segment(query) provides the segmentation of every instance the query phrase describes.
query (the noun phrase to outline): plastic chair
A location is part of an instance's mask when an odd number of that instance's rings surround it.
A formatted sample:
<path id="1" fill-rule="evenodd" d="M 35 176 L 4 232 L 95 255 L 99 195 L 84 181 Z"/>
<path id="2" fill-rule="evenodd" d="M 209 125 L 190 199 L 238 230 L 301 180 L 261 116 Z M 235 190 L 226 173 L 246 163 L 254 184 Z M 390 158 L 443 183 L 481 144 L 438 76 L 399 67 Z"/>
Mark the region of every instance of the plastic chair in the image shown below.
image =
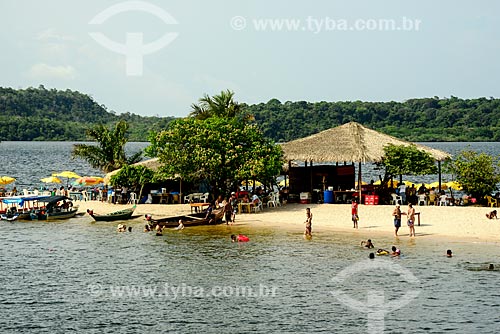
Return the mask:
<path id="1" fill-rule="evenodd" d="M 431 205 L 437 205 L 436 200 L 436 194 L 432 193 L 430 194 L 429 195 L 428 204 Z"/>
<path id="2" fill-rule="evenodd" d="M 128 203 L 129 204 L 136 204 L 138 203 L 137 194 L 135 192 L 131 192 L 129 196 Z"/>
<path id="3" fill-rule="evenodd" d="M 209 193 L 205 193 L 199 197 L 200 201 L 204 202 L 205 203 L 207 202 L 209 195 Z"/>
<path id="4" fill-rule="evenodd" d="M 153 199 L 152 194 L 148 194 L 147 199 L 145 202 L 145 204 L 151 204 L 153 203 Z"/>
<path id="5" fill-rule="evenodd" d="M 486 200 L 487 198 L 488 206 L 493 207 L 498 207 L 498 200 L 493 198 L 492 196 L 485 196 Z"/>
<path id="6" fill-rule="evenodd" d="M 185 205 L 187 203 L 191 203 L 193 199 L 192 198 L 192 194 L 190 194 L 185 196 L 184 197 L 184 201 Z"/>
<path id="7" fill-rule="evenodd" d="M 270 195 L 270 199 L 267 202 L 267 206 L 268 208 L 272 206 L 275 207 L 277 206 L 275 193 L 271 193 Z"/>
<path id="8" fill-rule="evenodd" d="M 258 204 L 257 204 L 252 207 L 252 211 L 255 213 L 259 212 L 257 211 L 262 211 L 263 209 L 262 201 L 259 200 Z"/>
<path id="9" fill-rule="evenodd" d="M 421 205 L 428 205 L 427 200 L 427 196 L 425 194 L 422 194 L 418 195 L 418 203 L 416 203 L 420 206 Z"/>
<path id="10" fill-rule="evenodd" d="M 83 190 L 85 191 L 82 191 L 82 196 L 80 200 L 88 201 L 89 199 L 89 197 L 87 191 Z"/>
<path id="11" fill-rule="evenodd" d="M 447 196 L 445 195 L 441 195 L 439 199 L 439 206 L 447 206 L 448 204 L 447 200 Z"/>
<path id="12" fill-rule="evenodd" d="M 402 196 L 400 196 L 394 193 L 391 194 L 392 197 L 391 204 L 396 205 L 400 205 L 404 204 L 402 202 Z"/>

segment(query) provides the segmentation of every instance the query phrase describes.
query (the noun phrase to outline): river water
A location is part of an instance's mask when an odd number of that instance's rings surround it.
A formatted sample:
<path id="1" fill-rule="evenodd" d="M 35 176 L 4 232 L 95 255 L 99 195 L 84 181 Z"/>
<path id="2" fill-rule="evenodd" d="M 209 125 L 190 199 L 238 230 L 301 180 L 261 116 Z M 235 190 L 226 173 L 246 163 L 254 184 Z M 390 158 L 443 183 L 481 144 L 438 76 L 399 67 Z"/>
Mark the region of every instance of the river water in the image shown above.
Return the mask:
<path id="1" fill-rule="evenodd" d="M 142 232 L 142 223 L 133 223 L 132 233 L 117 233 L 114 223 L 91 223 L 88 216 L 55 223 L 26 222 L 0 223 L 0 333 L 359 333 L 498 333 L 500 328 L 500 271 L 483 270 L 491 263 L 500 269 L 500 248 L 498 243 L 474 242 L 445 239 L 377 237 L 375 247 L 388 248 L 395 244 L 403 252 L 400 258 L 379 257 L 368 262 L 368 251 L 359 246 L 359 237 L 353 233 L 315 233 L 311 240 L 305 240 L 301 234 L 267 228 L 214 226 L 187 228 L 181 231 L 170 231 L 159 237 Z M 31 184 L 55 171 L 70 169 L 84 175 L 97 173 L 80 162 L 68 160 L 70 143 L 8 143 L 0 143 L 3 175 L 17 176 L 17 185 Z M 229 242 L 229 235 L 238 233 L 249 235 L 251 242 L 237 244 Z M 404 304 L 402 298 L 412 292 L 419 293 Z M 444 256 L 446 249 L 453 249 L 454 258 Z M 339 292 L 352 299 L 346 301 Z"/>

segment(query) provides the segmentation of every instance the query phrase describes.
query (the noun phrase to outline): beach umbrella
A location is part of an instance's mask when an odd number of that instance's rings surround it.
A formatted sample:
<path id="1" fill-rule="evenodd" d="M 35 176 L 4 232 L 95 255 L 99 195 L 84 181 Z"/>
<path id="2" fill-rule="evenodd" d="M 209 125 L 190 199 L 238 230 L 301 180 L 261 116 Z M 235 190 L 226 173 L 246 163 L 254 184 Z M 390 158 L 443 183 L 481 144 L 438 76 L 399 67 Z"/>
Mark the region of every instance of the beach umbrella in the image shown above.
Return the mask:
<path id="1" fill-rule="evenodd" d="M 459 182 L 455 181 L 450 181 L 443 184 L 447 186 L 447 187 L 456 190 L 461 190 L 463 189 L 461 184 Z"/>
<path id="2" fill-rule="evenodd" d="M 53 173 L 52 176 L 63 177 L 70 179 L 68 178 L 76 178 L 74 179 L 80 178 L 80 176 L 74 172 L 70 171 L 62 171 L 64 172 L 57 173 Z"/>
<path id="3" fill-rule="evenodd" d="M 87 186 L 91 186 L 99 184 L 104 182 L 104 178 L 103 177 L 91 176 L 86 176 L 78 178 L 76 180 L 71 183 L 74 185 Z"/>
<path id="4" fill-rule="evenodd" d="M 392 183 L 393 187 L 397 187 L 399 183 L 400 182 L 396 180 L 392 180 Z M 375 185 L 381 185 L 381 180 L 378 180 L 373 183 Z M 387 183 L 389 185 L 391 185 L 391 180 L 388 180 Z M 368 184 L 363 182 L 362 182 L 362 184 Z"/>
<path id="5" fill-rule="evenodd" d="M 77 179 L 81 177 L 80 176 L 74 172 L 70 171 L 62 171 L 64 172 L 57 173 L 53 173 L 52 176 L 61 177 L 63 177 L 67 179 L 67 185 L 69 185 L 69 179 L 73 179 L 73 178 Z"/>
<path id="6" fill-rule="evenodd" d="M 259 187 L 263 185 L 261 182 L 257 181 L 256 180 L 254 184 L 254 182 L 255 181 L 249 180 L 247 185 L 247 181 L 243 181 L 241 182 L 241 186 L 245 186 L 244 187 L 248 186 L 252 186 Z"/>
<path id="7" fill-rule="evenodd" d="M 6 176 L 1 176 L 0 179 L 0 185 L 6 185 L 11 183 L 15 181 L 16 181 L 16 179 L 12 177 Z"/>
<path id="8" fill-rule="evenodd" d="M 49 176 L 51 177 L 48 177 L 40 179 L 41 182 L 46 183 L 62 183 L 62 182 L 58 177 L 54 176 Z"/>

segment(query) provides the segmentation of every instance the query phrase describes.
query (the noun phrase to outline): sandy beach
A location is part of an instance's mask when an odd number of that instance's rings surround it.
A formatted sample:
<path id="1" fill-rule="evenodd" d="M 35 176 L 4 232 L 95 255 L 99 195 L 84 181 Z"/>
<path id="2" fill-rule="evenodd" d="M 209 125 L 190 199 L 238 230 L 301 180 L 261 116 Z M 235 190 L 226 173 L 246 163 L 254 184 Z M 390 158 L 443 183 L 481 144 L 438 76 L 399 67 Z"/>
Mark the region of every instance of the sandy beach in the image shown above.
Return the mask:
<path id="1" fill-rule="evenodd" d="M 249 214 L 243 213 L 236 216 L 235 226 L 274 228 L 289 232 L 299 232 L 304 230 L 305 212 L 306 207 L 310 207 L 313 214 L 313 234 L 325 234 L 338 232 L 346 232 L 357 233 L 361 239 L 370 238 L 376 235 L 392 236 L 394 232 L 392 213 L 394 207 L 386 205 L 359 205 L 359 211 L 360 221 L 358 230 L 353 230 L 350 213 L 350 205 L 344 204 L 289 204 L 285 206 L 274 208 L 265 208 L 261 212 Z M 484 216 L 493 208 L 483 207 L 427 206 L 416 206 L 416 212 L 420 214 L 420 226 L 416 223 L 416 238 L 444 237 L 463 240 L 495 242 L 500 241 L 500 219 L 489 220 Z M 189 204 L 172 204 L 168 205 L 152 204 L 139 204 L 134 214 L 142 216 L 133 220 L 134 223 L 144 222 L 143 218 L 144 214 L 152 214 L 154 218 L 191 213 Z M 104 214 L 130 206 L 91 201 L 87 202 L 76 201 L 74 205 L 78 204 L 80 212 L 85 212 L 87 208 L 93 209 L 95 213 Z M 406 224 L 406 217 L 403 215 L 402 224 L 398 234 L 400 238 L 409 238 L 409 230 Z M 402 205 L 402 212 L 406 211 L 407 207 Z"/>

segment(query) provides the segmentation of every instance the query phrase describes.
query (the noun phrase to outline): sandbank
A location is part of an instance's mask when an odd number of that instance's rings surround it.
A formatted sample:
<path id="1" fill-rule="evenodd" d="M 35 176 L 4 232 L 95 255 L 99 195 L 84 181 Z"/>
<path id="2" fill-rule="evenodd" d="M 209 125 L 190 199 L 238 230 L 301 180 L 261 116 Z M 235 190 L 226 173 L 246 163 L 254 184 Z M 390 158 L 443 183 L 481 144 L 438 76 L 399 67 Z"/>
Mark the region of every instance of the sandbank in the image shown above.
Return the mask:
<path id="1" fill-rule="evenodd" d="M 304 230 L 305 212 L 306 207 L 310 207 L 313 214 L 313 234 L 325 234 L 339 232 L 346 232 L 357 233 L 361 239 L 368 238 L 378 235 L 393 236 L 394 229 L 392 213 L 394 206 L 390 205 L 359 205 L 359 230 L 353 230 L 349 204 L 288 204 L 284 206 L 267 208 L 257 213 L 244 213 L 236 215 L 236 222 L 234 226 L 241 226 L 259 228 L 274 228 L 286 232 L 299 232 Z M 495 242 L 500 241 L 500 219 L 487 219 L 485 214 L 494 209 L 488 207 L 434 206 L 415 206 L 416 212 L 420 212 L 420 226 L 415 224 L 416 238 L 448 237 L 457 240 Z M 155 218 L 187 214 L 191 212 L 189 204 L 138 204 L 134 215 L 140 215 L 130 223 L 144 223 L 144 214 L 151 214 Z M 102 214 L 107 213 L 131 206 L 95 201 L 76 201 L 80 212 L 84 212 L 90 207 L 95 213 Z M 400 238 L 409 238 L 409 230 L 406 224 L 406 217 L 403 215 L 402 224 L 398 234 Z M 407 207 L 401 206 L 402 212 L 406 211 Z"/>

